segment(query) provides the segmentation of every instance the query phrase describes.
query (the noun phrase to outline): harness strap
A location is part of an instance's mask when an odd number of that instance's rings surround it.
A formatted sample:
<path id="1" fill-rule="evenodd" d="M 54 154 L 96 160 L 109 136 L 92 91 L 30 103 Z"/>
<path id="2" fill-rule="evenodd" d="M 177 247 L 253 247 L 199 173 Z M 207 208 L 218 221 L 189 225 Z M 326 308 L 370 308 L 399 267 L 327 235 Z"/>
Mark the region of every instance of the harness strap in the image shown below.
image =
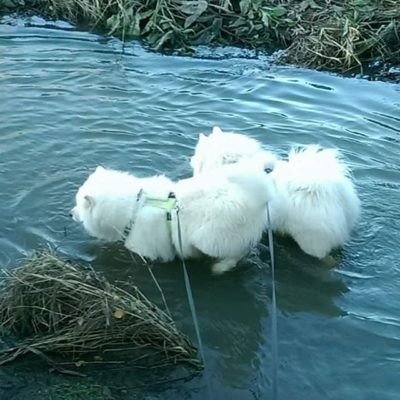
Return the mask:
<path id="1" fill-rule="evenodd" d="M 122 234 L 122 240 L 125 241 L 129 235 L 129 234 L 134 223 L 134 221 L 132 217 L 131 219 L 125 228 Z M 143 189 L 140 189 L 137 195 L 136 200 L 137 204 L 139 202 L 143 193 Z"/>
<path id="2" fill-rule="evenodd" d="M 176 201 L 177 203 L 176 197 L 174 192 L 169 192 L 167 200 L 153 197 L 145 197 L 144 205 L 150 206 L 156 208 L 162 209 L 166 211 L 166 215 L 167 221 L 171 221 L 171 214 L 172 210 L 176 207 Z M 124 240 L 128 237 L 134 223 L 132 218 L 123 231 L 123 235 L 122 239 Z M 143 194 L 143 188 L 138 193 L 136 201 L 139 202 Z"/>
<path id="3" fill-rule="evenodd" d="M 157 208 L 163 209 L 167 211 L 167 220 L 170 221 L 171 219 L 171 211 L 175 208 L 176 204 L 176 197 L 174 193 L 170 192 L 167 199 L 166 200 L 157 198 L 147 197 L 145 203 L 145 205 L 151 206 Z"/>

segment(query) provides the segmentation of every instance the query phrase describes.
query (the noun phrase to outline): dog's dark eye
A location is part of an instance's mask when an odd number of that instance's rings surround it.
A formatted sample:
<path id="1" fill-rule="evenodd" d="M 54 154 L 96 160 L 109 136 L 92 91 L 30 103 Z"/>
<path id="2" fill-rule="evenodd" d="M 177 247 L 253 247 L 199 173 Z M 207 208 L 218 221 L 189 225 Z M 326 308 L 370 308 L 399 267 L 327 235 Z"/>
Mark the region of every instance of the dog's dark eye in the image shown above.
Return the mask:
<path id="1" fill-rule="evenodd" d="M 268 174 L 272 172 L 274 170 L 271 168 L 266 168 L 264 171 Z"/>

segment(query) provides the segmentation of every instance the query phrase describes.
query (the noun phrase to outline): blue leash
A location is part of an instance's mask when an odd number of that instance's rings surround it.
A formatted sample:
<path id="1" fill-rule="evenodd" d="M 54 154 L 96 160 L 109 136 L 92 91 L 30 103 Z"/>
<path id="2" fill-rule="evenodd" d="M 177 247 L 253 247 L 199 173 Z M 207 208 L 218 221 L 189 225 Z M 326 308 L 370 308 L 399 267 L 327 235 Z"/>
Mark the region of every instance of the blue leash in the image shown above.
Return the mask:
<path id="1" fill-rule="evenodd" d="M 178 242 L 180 249 L 182 263 L 183 267 L 184 279 L 188 300 L 190 309 L 192 316 L 193 321 L 196 335 L 198 343 L 199 352 L 200 354 L 201 360 L 204 364 L 205 359 L 198 321 L 197 315 L 194 302 L 190 281 L 187 271 L 186 265 L 183 256 L 183 250 L 181 228 L 180 223 L 179 212 L 180 210 L 178 206 L 176 208 L 177 224 L 178 238 Z"/>
<path id="2" fill-rule="evenodd" d="M 276 291 L 275 276 L 275 266 L 272 230 L 270 216 L 269 206 L 267 203 L 268 231 L 268 239 L 271 263 L 272 279 L 272 310 L 271 314 L 272 320 L 272 359 L 273 363 L 272 367 L 272 399 L 277 400 L 277 380 L 278 358 L 277 319 Z M 181 228 L 179 214 L 179 208 L 177 205 L 176 210 L 177 222 L 178 240 L 181 256 L 183 268 L 185 286 L 190 309 L 197 339 L 200 357 L 205 369 L 205 360 L 203 346 L 199 326 L 197 315 L 192 292 L 190 281 L 183 255 L 183 249 Z M 209 393 L 209 398 L 212 399 L 210 383 L 207 378 L 207 385 Z"/>
<path id="3" fill-rule="evenodd" d="M 192 292 L 191 285 L 185 262 L 183 256 L 183 249 L 181 228 L 180 221 L 179 212 L 180 210 L 178 205 L 176 205 L 177 226 L 178 240 L 183 268 L 185 286 L 188 300 L 193 322 L 198 344 L 198 348 L 200 357 L 204 367 L 204 371 L 207 387 L 208 393 L 208 397 L 210 400 L 212 399 L 212 395 L 210 383 L 208 378 L 208 374 L 205 363 L 205 359 L 202 341 L 199 326 L 197 315 Z"/>
<path id="4" fill-rule="evenodd" d="M 277 400 L 277 383 L 278 361 L 278 343 L 277 320 L 277 312 L 276 295 L 275 272 L 275 264 L 273 242 L 273 238 L 271 222 L 270 215 L 269 205 L 267 202 L 268 235 L 269 248 L 270 256 L 271 267 L 272 283 L 272 309 L 271 313 L 272 335 L 272 398 L 273 400 Z"/>

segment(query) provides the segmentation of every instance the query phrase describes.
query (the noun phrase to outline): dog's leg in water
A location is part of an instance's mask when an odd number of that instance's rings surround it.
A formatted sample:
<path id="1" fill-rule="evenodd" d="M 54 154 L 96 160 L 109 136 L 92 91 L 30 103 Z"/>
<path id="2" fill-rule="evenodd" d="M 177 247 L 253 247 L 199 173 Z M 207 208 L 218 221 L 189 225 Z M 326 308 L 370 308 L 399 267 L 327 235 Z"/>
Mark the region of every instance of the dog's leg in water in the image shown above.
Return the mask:
<path id="1" fill-rule="evenodd" d="M 214 275 L 220 275 L 236 266 L 239 260 L 235 258 L 227 258 L 215 263 L 212 267 L 212 271 Z"/>
<path id="2" fill-rule="evenodd" d="M 329 269 L 335 268 L 338 263 L 338 261 L 331 255 L 326 255 L 326 256 L 321 259 L 321 260 L 325 266 Z"/>

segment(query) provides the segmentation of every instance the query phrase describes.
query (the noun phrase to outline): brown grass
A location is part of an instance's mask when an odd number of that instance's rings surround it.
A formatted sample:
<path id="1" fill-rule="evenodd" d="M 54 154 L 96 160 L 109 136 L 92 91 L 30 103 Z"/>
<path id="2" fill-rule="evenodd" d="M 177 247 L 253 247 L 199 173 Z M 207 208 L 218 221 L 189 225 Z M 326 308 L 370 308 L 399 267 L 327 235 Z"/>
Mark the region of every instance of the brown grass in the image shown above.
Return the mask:
<path id="1" fill-rule="evenodd" d="M 133 350 L 137 362 L 152 366 L 161 366 L 182 362 L 197 367 L 202 367 L 196 356 L 196 352 L 186 336 L 178 331 L 171 317 L 152 303 L 135 286 L 130 286 L 126 289 L 111 284 L 106 280 L 98 276 L 92 269 L 63 260 L 50 252 L 46 251 L 29 258 L 19 267 L 13 270 L 6 270 L 0 285 L 0 327 L 3 335 L 16 335 L 17 343 L 0 351 L 0 366 L 26 353 L 32 353 L 47 359 L 49 353 L 57 353 L 73 361 L 79 360 L 87 354 L 107 355 L 107 359 L 128 349 Z"/>

